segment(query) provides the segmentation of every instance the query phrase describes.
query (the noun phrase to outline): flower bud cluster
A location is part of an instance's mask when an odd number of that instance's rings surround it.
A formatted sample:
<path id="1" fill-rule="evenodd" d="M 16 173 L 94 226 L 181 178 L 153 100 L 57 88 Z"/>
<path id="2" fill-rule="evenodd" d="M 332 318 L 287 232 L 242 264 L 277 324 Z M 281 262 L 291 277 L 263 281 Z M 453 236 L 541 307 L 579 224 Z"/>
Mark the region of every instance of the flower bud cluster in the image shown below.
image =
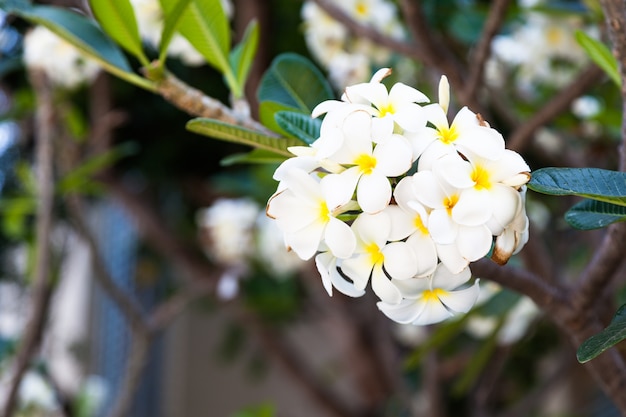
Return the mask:
<path id="1" fill-rule="evenodd" d="M 390 318 L 401 323 L 430 324 L 470 310 L 478 295 L 478 279 L 470 285 L 469 263 L 489 255 L 497 262 L 504 263 L 526 243 L 528 232 L 528 221 L 524 207 L 525 185 L 530 178 L 529 167 L 519 154 L 506 149 L 502 135 L 466 107 L 462 108 L 450 124 L 446 115 L 449 101 L 449 86 L 444 76 L 439 87 L 439 103 L 419 105 L 430 101 L 424 93 L 399 82 L 388 91 L 382 81 L 391 71 L 383 68 L 368 82 L 347 87 L 341 101 L 332 100 L 320 103 L 312 113 L 315 118 L 325 113 L 318 139 L 309 147 L 289 148 L 296 156 L 287 160 L 277 168 L 274 177 L 280 184 L 268 203 L 267 212 L 283 232 L 286 245 L 304 260 L 314 257 L 325 288 L 331 296 L 333 288 L 349 296 L 362 296 L 369 281 L 380 301 L 377 306 Z"/>

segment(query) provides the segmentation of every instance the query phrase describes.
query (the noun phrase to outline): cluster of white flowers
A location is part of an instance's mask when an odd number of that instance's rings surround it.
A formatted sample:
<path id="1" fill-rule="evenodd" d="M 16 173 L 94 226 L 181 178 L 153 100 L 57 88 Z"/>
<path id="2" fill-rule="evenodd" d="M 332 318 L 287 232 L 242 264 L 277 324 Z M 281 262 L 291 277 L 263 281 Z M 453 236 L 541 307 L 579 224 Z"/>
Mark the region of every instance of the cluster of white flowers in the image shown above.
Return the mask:
<path id="1" fill-rule="evenodd" d="M 516 82 L 519 89 L 526 92 L 531 91 L 538 84 L 562 87 L 571 82 L 583 65 L 589 61 L 587 55 L 577 42 L 575 36 L 576 30 L 583 30 L 593 37 L 598 37 L 597 28 L 593 27 L 586 27 L 580 16 L 565 16 L 547 15 L 528 8 L 525 12 L 524 24 L 518 26 L 510 33 L 496 36 L 492 43 L 493 56 L 488 65 L 487 80 L 495 85 L 503 84 L 509 77 L 506 75 L 507 69 L 515 70 Z"/>
<path id="2" fill-rule="evenodd" d="M 348 85 L 365 80 L 371 72 L 371 67 L 385 65 L 391 57 L 391 51 L 363 38 L 351 35 L 345 26 L 328 15 L 312 1 L 304 1 L 301 15 L 304 21 L 305 37 L 308 48 L 319 63 L 328 69 L 331 82 L 338 88 L 343 88 Z M 344 12 L 360 23 L 370 26 L 384 34 L 397 39 L 402 38 L 405 33 L 402 25 L 397 16 L 396 6 L 388 0 L 349 0 L 336 3 Z"/>
<path id="3" fill-rule="evenodd" d="M 238 290 L 238 280 L 249 272 L 251 262 L 256 262 L 274 277 L 285 277 L 302 267 L 302 261 L 293 253 L 284 251 L 284 244 L 280 236 L 276 223 L 267 218 L 258 204 L 250 199 L 242 198 L 233 199 L 225 198 L 220 198 L 209 207 L 200 210 L 197 214 L 197 223 L 200 230 L 200 240 L 207 257 L 226 268 L 226 272 L 221 278 L 218 285 L 218 294 L 225 299 L 229 299 L 235 296 Z"/>
<path id="4" fill-rule="evenodd" d="M 161 35 L 163 28 L 163 12 L 159 0 L 130 0 L 136 15 L 140 33 L 145 40 L 155 48 L 159 46 Z M 205 63 L 204 57 L 180 34 L 176 33 L 172 38 L 167 52 L 171 56 L 179 58 L 185 64 L 191 66 L 199 66 Z M 225 13 L 230 18 L 233 12 L 233 7 L 230 0 L 222 0 L 221 3 Z"/>
<path id="5" fill-rule="evenodd" d="M 389 318 L 401 323 L 426 324 L 438 322 L 471 308 L 478 294 L 478 280 L 471 286 L 469 264 L 492 253 L 492 259 L 504 263 L 525 244 L 528 236 L 528 221 L 525 210 L 525 185 L 530 178 L 529 167 L 518 153 L 506 149 L 502 135 L 488 125 L 482 118 L 464 106 L 449 124 L 446 114 L 449 102 L 449 86 L 444 76 L 439 84 L 439 103 L 419 106 L 430 101 L 422 92 L 399 82 L 388 91 L 382 81 L 391 71 L 385 68 L 377 72 L 369 82 L 347 87 L 341 101 L 331 100 L 319 104 L 313 112 L 314 117 L 325 114 L 318 139 L 309 147 L 289 148 L 295 156 L 282 163 L 273 176 L 280 184 L 267 205 L 267 215 L 275 220 L 283 233 L 286 246 L 305 260 L 314 257 L 327 292 L 332 295 L 332 287 L 349 296 L 362 296 L 369 280 L 380 301 L 378 306 Z"/>
<path id="6" fill-rule="evenodd" d="M 23 43 L 23 58 L 25 65 L 29 68 L 42 70 L 53 84 L 61 88 L 72 89 L 94 79 L 100 68 L 96 62 L 88 58 L 72 45 L 42 26 L 36 26 L 25 35 Z"/>

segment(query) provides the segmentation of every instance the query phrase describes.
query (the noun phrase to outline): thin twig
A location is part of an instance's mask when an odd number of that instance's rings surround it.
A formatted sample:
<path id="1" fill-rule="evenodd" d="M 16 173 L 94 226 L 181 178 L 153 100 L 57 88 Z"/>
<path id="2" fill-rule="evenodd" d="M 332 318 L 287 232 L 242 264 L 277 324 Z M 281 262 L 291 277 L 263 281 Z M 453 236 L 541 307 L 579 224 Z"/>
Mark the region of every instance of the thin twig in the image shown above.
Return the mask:
<path id="1" fill-rule="evenodd" d="M 511 0 L 497 0 L 491 3 L 489 15 L 486 21 L 479 41 L 474 52 L 470 66 L 470 74 L 465 86 L 464 96 L 469 97 L 474 96 L 479 89 L 483 80 L 483 76 L 485 65 L 490 54 L 492 40 L 500 28 L 504 20 L 505 15 Z"/>
<path id="2" fill-rule="evenodd" d="M 602 71 L 596 66 L 592 64 L 580 73 L 569 85 L 565 87 L 541 108 L 535 112 L 533 117 L 521 124 L 510 136 L 507 147 L 518 152 L 524 152 L 533 137 L 534 133 L 541 127 L 568 109 L 572 102 L 578 97 L 584 93 L 601 79 Z"/>
<path id="3" fill-rule="evenodd" d="M 38 71 L 31 71 L 30 80 L 35 91 L 37 100 L 36 113 L 36 163 L 37 167 L 38 201 L 36 217 L 36 261 L 32 289 L 32 301 L 33 311 L 17 354 L 15 371 L 4 406 L 3 416 L 12 417 L 17 403 L 17 394 L 22 379 L 41 341 L 46 316 L 52 291 L 50 279 L 51 272 L 50 261 L 51 254 L 50 247 L 50 236 L 52 225 L 52 219 L 54 188 L 53 161 L 53 145 L 54 133 L 53 128 L 54 110 L 52 91 L 45 75 Z"/>

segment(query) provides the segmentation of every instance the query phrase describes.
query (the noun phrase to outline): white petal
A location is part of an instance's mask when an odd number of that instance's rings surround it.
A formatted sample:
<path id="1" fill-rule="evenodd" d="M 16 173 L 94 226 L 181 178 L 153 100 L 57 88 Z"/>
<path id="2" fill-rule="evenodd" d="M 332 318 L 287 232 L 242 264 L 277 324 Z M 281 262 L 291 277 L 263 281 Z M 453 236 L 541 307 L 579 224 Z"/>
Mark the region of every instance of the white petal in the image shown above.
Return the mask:
<path id="1" fill-rule="evenodd" d="M 413 322 L 421 312 L 424 304 L 419 304 L 412 300 L 408 300 L 404 299 L 398 304 L 394 304 L 382 302 L 383 301 L 377 303 L 377 307 L 390 319 L 396 322 L 404 324 L 408 324 Z"/>
<path id="2" fill-rule="evenodd" d="M 445 111 L 439 104 L 435 103 L 425 106 L 422 108 L 428 121 L 434 125 L 436 129 L 441 130 L 449 128 L 448 120 Z"/>
<path id="3" fill-rule="evenodd" d="M 436 209 L 431 212 L 428 221 L 428 229 L 434 241 L 439 244 L 444 245 L 453 243 L 457 238 L 459 227 L 448 214 L 446 209 Z"/>
<path id="4" fill-rule="evenodd" d="M 447 196 L 446 195 L 432 171 L 420 171 L 413 175 L 412 179 L 413 185 L 413 192 L 418 198 L 421 203 L 431 208 L 444 208 L 443 203 Z"/>
<path id="5" fill-rule="evenodd" d="M 319 246 L 325 227 L 326 226 L 319 223 L 314 223 L 309 226 L 295 233 L 285 234 L 285 241 L 301 259 L 306 260 L 310 259 L 316 252 Z"/>
<path id="6" fill-rule="evenodd" d="M 421 297 L 423 292 L 430 289 L 430 277 L 416 277 L 414 278 L 400 281 L 396 280 L 392 280 L 392 283 L 399 289 L 401 293 L 404 298 L 416 299 Z"/>
<path id="7" fill-rule="evenodd" d="M 319 183 L 308 173 L 300 169 L 291 169 L 285 173 L 285 177 L 283 181 L 286 185 L 296 197 L 300 198 L 304 201 L 315 201 L 320 200 L 322 195 Z"/>
<path id="8" fill-rule="evenodd" d="M 382 266 L 375 266 L 372 272 L 372 278 L 371 283 L 374 293 L 383 301 L 392 304 L 399 304 L 402 300 L 402 295 L 398 289 L 389 279 L 384 272 Z"/>
<path id="9" fill-rule="evenodd" d="M 409 213 L 397 205 L 389 205 L 383 211 L 388 214 L 391 222 L 391 229 L 388 238 L 389 241 L 398 241 L 406 238 L 417 229 L 413 220 L 413 215 Z"/>
<path id="10" fill-rule="evenodd" d="M 423 309 L 419 315 L 412 323 L 415 325 L 426 325 L 431 324 L 438 323 L 447 319 L 453 316 L 453 314 L 449 312 L 439 300 L 433 300 L 425 301 L 424 299 L 420 299 L 417 303 L 423 305 Z"/>
<path id="11" fill-rule="evenodd" d="M 330 174 L 325 176 L 320 183 L 322 196 L 325 200 L 328 207 L 331 211 L 346 204 L 351 200 L 361 174 L 358 167 L 352 167 L 339 174 Z"/>
<path id="12" fill-rule="evenodd" d="M 420 233 L 416 233 L 407 239 L 407 243 L 412 247 L 417 257 L 417 270 L 415 275 L 421 277 L 432 274 L 437 266 L 438 259 L 436 247 L 434 242 L 429 235 L 425 236 Z"/>
<path id="13" fill-rule="evenodd" d="M 453 121 L 451 125 L 460 133 L 463 131 L 477 127 L 481 127 L 478 119 L 475 113 L 470 110 L 465 106 L 456 114 Z"/>
<path id="14" fill-rule="evenodd" d="M 313 110 L 311 116 L 314 118 L 316 118 L 323 114 L 327 113 L 340 107 L 345 106 L 344 102 L 336 100 L 327 100 L 318 104 Z"/>
<path id="15" fill-rule="evenodd" d="M 417 160 L 425 151 L 433 143 L 437 140 L 437 132 L 435 129 L 428 127 L 424 127 L 414 132 L 406 131 L 403 133 L 404 137 L 408 140 L 411 145 L 413 154 L 413 161 Z"/>
<path id="16" fill-rule="evenodd" d="M 474 284 L 470 287 L 460 290 L 448 292 L 444 294 L 438 294 L 439 298 L 446 307 L 456 313 L 467 313 L 475 304 L 479 294 L 480 289 L 478 284 L 479 280 L 476 280 Z"/>
<path id="17" fill-rule="evenodd" d="M 332 283 L 329 272 L 330 268 L 334 267 L 335 263 L 335 259 L 328 251 L 323 253 L 319 253 L 315 258 L 315 264 L 322 280 L 323 287 L 327 292 L 329 296 L 332 296 Z"/>
<path id="18" fill-rule="evenodd" d="M 388 214 L 383 211 L 375 214 L 361 213 L 353 223 L 352 227 L 358 237 L 367 244 L 375 243 L 381 249 L 386 243 L 391 230 L 391 222 L 388 216 Z"/>
<path id="19" fill-rule="evenodd" d="M 383 248 L 382 252 L 384 256 L 384 268 L 389 275 L 394 279 L 399 280 L 405 280 L 414 277 L 417 272 L 417 262 L 416 255 L 411 246 L 405 242 L 394 242 L 388 244 Z"/>
<path id="20" fill-rule="evenodd" d="M 413 181 L 412 177 L 403 177 L 396 186 L 393 193 L 394 198 L 398 206 L 400 206 L 403 210 L 411 212 L 412 208 L 409 207 L 407 203 L 410 201 L 416 201 L 417 197 L 414 192 L 413 185 Z"/>
<path id="21" fill-rule="evenodd" d="M 457 245 L 461 254 L 469 261 L 473 262 L 484 257 L 490 251 L 492 244 L 492 234 L 486 226 L 478 226 L 474 227 L 460 226 L 457 238 Z"/>
<path id="22" fill-rule="evenodd" d="M 468 150 L 484 158 L 491 160 L 496 160 L 501 157 L 504 152 L 504 140 L 501 134 L 495 130 L 490 128 L 478 126 L 474 128 L 469 128 L 459 132 L 459 136 L 455 142 L 461 152 Z"/>
<path id="23" fill-rule="evenodd" d="M 499 184 L 495 184 L 490 193 L 492 201 L 494 220 L 503 227 L 507 227 L 514 219 L 522 202 L 520 194 L 513 188 Z M 492 230 L 493 235 L 497 235 L 496 231 Z"/>
<path id="24" fill-rule="evenodd" d="M 364 290 L 370 277 L 372 271 L 373 265 L 370 260 L 369 255 L 360 255 L 342 261 L 341 265 L 341 269 L 344 274 L 353 280 L 355 288 L 359 290 Z"/>
<path id="25" fill-rule="evenodd" d="M 432 288 L 440 288 L 448 291 L 453 290 L 467 283 L 471 278 L 471 271 L 469 267 L 466 267 L 458 273 L 453 273 L 444 265 L 440 265 L 433 275 L 432 282 Z"/>
<path id="26" fill-rule="evenodd" d="M 416 103 L 422 103 L 430 101 L 428 97 L 424 94 L 418 90 L 405 84 L 399 82 L 399 83 L 394 84 L 389 92 L 389 101 L 395 104 Z"/>
<path id="27" fill-rule="evenodd" d="M 419 131 L 425 127 L 427 122 L 425 113 L 424 113 L 422 108 L 416 104 L 405 104 L 398 109 L 394 115 L 394 119 L 399 126 L 406 132 L 415 132 Z"/>
<path id="28" fill-rule="evenodd" d="M 389 115 L 382 118 L 378 117 L 372 118 L 371 136 L 373 143 L 379 143 L 383 142 L 387 140 L 392 136 L 394 128 L 394 120 L 392 116 Z"/>
<path id="29" fill-rule="evenodd" d="M 366 292 L 362 289 L 357 289 L 353 282 L 346 280 L 339 272 L 336 267 L 335 267 L 330 270 L 330 276 L 333 286 L 340 292 L 345 295 L 352 297 L 362 297 Z"/>
<path id="30" fill-rule="evenodd" d="M 383 79 L 390 75 L 391 75 L 392 71 L 390 68 L 381 68 L 374 74 L 370 80 L 370 83 L 378 83 L 382 82 Z"/>
<path id="31" fill-rule="evenodd" d="M 441 262 L 447 269 L 453 273 L 459 273 L 469 265 L 469 261 L 462 256 L 456 244 L 450 244 L 448 245 L 436 245 L 439 258 Z"/>
<path id="32" fill-rule="evenodd" d="M 387 177 L 374 171 L 369 175 L 363 175 L 360 180 L 357 186 L 357 201 L 364 212 L 369 213 L 376 213 L 382 211 L 390 202 L 392 194 L 391 186 Z"/>
<path id="33" fill-rule="evenodd" d="M 505 149 L 501 156 L 495 163 L 497 169 L 494 170 L 494 181 L 503 182 L 511 186 L 519 186 L 525 184 L 530 179 L 527 172 L 530 172 L 530 167 L 518 153 L 511 150 Z M 526 182 L 518 183 L 524 178 Z M 520 177 L 520 173 L 524 173 Z"/>
<path id="34" fill-rule="evenodd" d="M 353 254 L 356 247 L 356 238 L 351 228 L 345 223 L 337 218 L 331 217 L 326 227 L 324 236 L 325 242 L 333 255 L 340 259 L 344 259 L 349 257 Z"/>
<path id="35" fill-rule="evenodd" d="M 346 94 L 351 101 L 359 98 L 363 98 L 379 108 L 387 103 L 388 94 L 386 86 L 384 84 L 376 83 L 362 83 L 346 87 Z"/>
<path id="36" fill-rule="evenodd" d="M 267 213 L 270 217 L 276 219 L 279 227 L 283 232 L 292 233 L 302 229 L 314 222 L 319 221 L 320 208 L 312 205 L 308 202 L 295 197 L 290 190 L 286 190 L 274 196 L 268 201 Z"/>
<path id="37" fill-rule="evenodd" d="M 394 135 L 386 141 L 377 145 L 372 152 L 377 162 L 375 170 L 388 177 L 396 177 L 405 174 L 411 168 L 412 160 L 412 151 L 409 142 L 403 137 L 399 135 Z"/>
<path id="38" fill-rule="evenodd" d="M 433 171 L 438 178 L 441 178 L 453 187 L 461 189 L 466 188 L 473 187 L 475 184 L 471 177 L 472 173 L 472 167 L 470 163 L 464 160 L 457 154 L 447 154 L 433 162 Z"/>
<path id="39" fill-rule="evenodd" d="M 477 226 L 485 224 L 491 218 L 494 205 L 498 204 L 498 200 L 494 201 L 491 197 L 491 193 L 486 190 L 477 190 L 473 189 L 462 190 L 458 201 L 452 209 L 452 219 L 457 223 L 461 225 L 472 226 Z"/>
<path id="40" fill-rule="evenodd" d="M 448 80 L 446 76 L 442 74 L 438 87 L 438 98 L 439 104 L 442 108 L 445 114 L 447 113 L 449 105 L 450 97 L 450 88 Z"/>

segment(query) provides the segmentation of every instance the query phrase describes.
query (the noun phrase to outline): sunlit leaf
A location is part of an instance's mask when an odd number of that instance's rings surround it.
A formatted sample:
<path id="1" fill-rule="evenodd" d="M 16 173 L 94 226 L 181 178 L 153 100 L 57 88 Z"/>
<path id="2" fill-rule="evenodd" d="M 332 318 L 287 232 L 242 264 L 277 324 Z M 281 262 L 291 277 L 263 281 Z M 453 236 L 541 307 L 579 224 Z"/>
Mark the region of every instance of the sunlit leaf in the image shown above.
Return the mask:
<path id="1" fill-rule="evenodd" d="M 282 104 L 294 110 L 310 114 L 314 107 L 322 101 L 333 98 L 332 89 L 320 71 L 307 59 L 299 55 L 291 53 L 286 53 L 275 58 L 270 67 L 263 76 L 258 91 L 259 102 L 271 101 Z"/>
<path id="2" fill-rule="evenodd" d="M 249 129 L 206 118 L 197 118 L 189 121 L 186 126 L 188 130 L 197 133 L 217 139 L 241 144 L 271 151 L 275 153 L 289 157 L 293 156 L 286 148 L 293 146 L 302 146 L 301 142 L 295 139 L 281 138 L 271 137 Z"/>
<path id="3" fill-rule="evenodd" d="M 141 61 L 143 65 L 148 65 L 148 60 L 144 53 L 136 19 L 133 8 L 129 0 L 90 0 L 89 2 L 94 15 L 105 32 L 122 47 Z"/>
<path id="4" fill-rule="evenodd" d="M 565 215 L 565 219 L 572 227 L 583 230 L 590 230 L 605 227 L 613 223 L 626 220 L 626 206 L 618 205 L 595 200 L 584 200 L 571 208 Z"/>
<path id="5" fill-rule="evenodd" d="M 593 359 L 608 349 L 612 347 L 626 338 L 626 304 L 620 307 L 616 313 L 608 327 L 601 332 L 584 341 L 577 350 L 577 358 L 579 362 L 584 363 Z"/>
<path id="6" fill-rule="evenodd" d="M 305 143 L 310 145 L 312 143 L 320 136 L 321 119 L 313 119 L 310 115 L 297 112 L 287 111 L 279 111 L 274 114 L 276 122 L 281 128 L 292 136 L 303 141 Z"/>
<path id="7" fill-rule="evenodd" d="M 257 50 L 259 37 L 259 29 L 257 21 L 253 19 L 249 24 L 240 43 L 232 50 L 229 58 L 231 67 L 233 70 L 238 84 L 243 88 L 246 82 Z"/>
<path id="8" fill-rule="evenodd" d="M 298 110 L 293 108 L 277 102 L 271 101 L 265 101 L 260 103 L 259 110 L 259 119 L 262 124 L 273 131 L 278 133 L 284 136 L 289 136 L 290 134 L 280 127 L 276 121 L 275 116 L 278 112 L 283 111 L 289 111 Z"/>
<path id="9" fill-rule="evenodd" d="M 618 87 L 621 86 L 621 78 L 619 72 L 617 61 L 607 46 L 600 41 L 591 37 L 585 32 L 578 30 L 575 35 L 577 41 L 591 59 L 595 63 L 606 72 L 609 77 L 613 80 Z"/>
<path id="10" fill-rule="evenodd" d="M 163 62 L 167 53 L 167 49 L 179 25 L 181 16 L 192 0 L 160 0 L 164 10 L 166 10 L 164 24 L 161 36 L 159 48 L 159 60 Z"/>
<path id="11" fill-rule="evenodd" d="M 533 172 L 531 180 L 528 184 L 529 188 L 537 192 L 554 195 L 574 195 L 624 206 L 626 206 L 626 173 L 595 168 L 543 168 Z"/>

